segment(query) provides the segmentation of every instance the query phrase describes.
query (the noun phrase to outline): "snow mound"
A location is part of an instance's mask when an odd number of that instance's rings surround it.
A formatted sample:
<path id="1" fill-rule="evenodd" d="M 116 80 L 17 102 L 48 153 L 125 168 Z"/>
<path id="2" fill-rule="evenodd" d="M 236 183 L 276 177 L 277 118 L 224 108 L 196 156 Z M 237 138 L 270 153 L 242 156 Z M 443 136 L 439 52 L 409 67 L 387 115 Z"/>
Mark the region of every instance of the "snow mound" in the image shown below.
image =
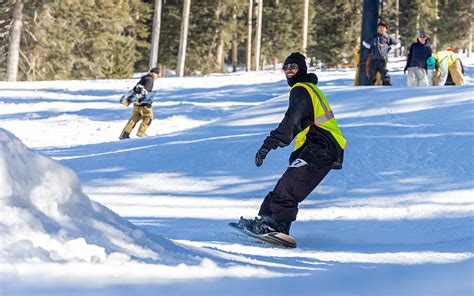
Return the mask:
<path id="1" fill-rule="evenodd" d="M 0 262 L 67 262 L 90 263 L 122 262 L 136 260 L 144 262 L 177 263 L 184 259 L 188 262 L 193 262 L 191 258 L 184 258 L 189 251 L 164 238 L 144 232 L 99 203 L 92 201 L 83 192 L 78 178 L 73 171 L 48 157 L 36 153 L 28 148 L 10 132 L 0 128 L 0 208 L 1 206 L 0 233 L 2 241 L 0 248 Z"/>

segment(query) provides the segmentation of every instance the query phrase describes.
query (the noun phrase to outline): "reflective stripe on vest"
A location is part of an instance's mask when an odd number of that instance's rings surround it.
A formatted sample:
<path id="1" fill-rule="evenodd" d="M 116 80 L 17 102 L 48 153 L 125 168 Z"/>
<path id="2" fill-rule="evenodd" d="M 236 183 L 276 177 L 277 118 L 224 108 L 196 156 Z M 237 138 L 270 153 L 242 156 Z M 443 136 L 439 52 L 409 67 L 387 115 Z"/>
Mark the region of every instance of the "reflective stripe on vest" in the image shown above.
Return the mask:
<path id="1" fill-rule="evenodd" d="M 303 87 L 307 90 L 310 95 L 313 107 L 314 115 L 315 116 L 314 121 L 315 125 L 330 132 L 338 143 L 342 149 L 345 149 L 346 143 L 346 139 L 342 135 L 338 127 L 337 122 L 332 111 L 323 94 L 312 84 L 304 82 L 306 83 L 298 83 L 293 86 L 293 88 L 299 86 Z M 296 138 L 294 151 L 303 146 L 306 141 L 306 136 L 309 131 L 310 127 L 309 126 L 299 133 Z M 321 111 L 317 110 L 319 105 Z"/>

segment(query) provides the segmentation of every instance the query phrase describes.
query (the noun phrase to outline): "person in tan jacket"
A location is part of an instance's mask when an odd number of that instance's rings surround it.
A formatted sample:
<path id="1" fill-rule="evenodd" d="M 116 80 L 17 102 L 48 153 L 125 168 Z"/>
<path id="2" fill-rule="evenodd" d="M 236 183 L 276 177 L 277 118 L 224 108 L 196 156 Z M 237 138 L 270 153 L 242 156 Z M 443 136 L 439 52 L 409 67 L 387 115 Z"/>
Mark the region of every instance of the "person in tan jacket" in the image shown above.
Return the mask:
<path id="1" fill-rule="evenodd" d="M 152 91 L 154 82 L 159 76 L 160 69 L 158 67 L 154 67 L 145 75 L 144 75 L 133 89 L 132 95 L 135 100 L 131 118 L 129 120 L 123 130 L 119 138 L 121 140 L 130 138 L 130 134 L 135 126 L 137 122 L 141 120 L 142 122 L 137 132 L 137 136 L 140 137 L 147 136 L 146 131 L 150 125 L 152 121 L 153 117 L 152 104 L 152 100 L 148 93 Z"/>

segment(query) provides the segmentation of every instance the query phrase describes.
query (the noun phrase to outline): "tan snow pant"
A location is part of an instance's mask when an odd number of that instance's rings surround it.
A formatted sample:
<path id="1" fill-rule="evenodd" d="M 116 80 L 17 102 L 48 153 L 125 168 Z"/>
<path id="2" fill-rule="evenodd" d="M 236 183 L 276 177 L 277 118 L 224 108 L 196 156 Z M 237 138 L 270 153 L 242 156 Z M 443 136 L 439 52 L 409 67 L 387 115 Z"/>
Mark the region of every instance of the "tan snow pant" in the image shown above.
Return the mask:
<path id="1" fill-rule="evenodd" d="M 460 86 L 464 85 L 464 78 L 463 76 L 461 64 L 459 59 L 458 58 L 455 62 L 449 69 L 450 74 L 453 81 L 457 86 L 460 85 Z"/>
<path id="2" fill-rule="evenodd" d="M 138 121 L 142 120 L 142 122 L 137 133 L 138 137 L 144 136 L 147 129 L 150 125 L 153 118 L 153 112 L 151 107 L 146 107 L 138 105 L 134 105 L 132 115 L 128 122 L 123 130 L 122 134 L 126 133 L 130 134 L 133 129 Z"/>
<path id="3" fill-rule="evenodd" d="M 464 85 L 464 78 L 463 76 L 461 64 L 459 59 L 457 59 L 454 64 L 449 67 L 448 70 L 451 75 L 452 81 L 453 81 L 455 85 L 460 86 Z M 436 72 L 433 78 L 433 84 L 434 86 L 438 86 L 440 82 L 440 76 L 441 76 L 439 72 Z"/>

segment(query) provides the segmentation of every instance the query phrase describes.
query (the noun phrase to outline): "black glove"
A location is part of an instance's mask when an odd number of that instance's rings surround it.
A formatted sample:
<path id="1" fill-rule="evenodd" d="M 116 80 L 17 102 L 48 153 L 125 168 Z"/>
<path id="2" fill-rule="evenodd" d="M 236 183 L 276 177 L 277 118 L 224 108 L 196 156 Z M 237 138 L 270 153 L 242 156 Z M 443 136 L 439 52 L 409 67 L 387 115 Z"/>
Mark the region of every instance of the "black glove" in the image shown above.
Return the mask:
<path id="1" fill-rule="evenodd" d="M 403 72 L 404 72 L 405 75 L 407 71 L 407 67 L 405 67 Z"/>
<path id="2" fill-rule="evenodd" d="M 262 145 L 258 151 L 255 157 L 255 163 L 257 167 L 260 167 L 263 163 L 263 161 L 270 150 L 264 145 Z"/>

